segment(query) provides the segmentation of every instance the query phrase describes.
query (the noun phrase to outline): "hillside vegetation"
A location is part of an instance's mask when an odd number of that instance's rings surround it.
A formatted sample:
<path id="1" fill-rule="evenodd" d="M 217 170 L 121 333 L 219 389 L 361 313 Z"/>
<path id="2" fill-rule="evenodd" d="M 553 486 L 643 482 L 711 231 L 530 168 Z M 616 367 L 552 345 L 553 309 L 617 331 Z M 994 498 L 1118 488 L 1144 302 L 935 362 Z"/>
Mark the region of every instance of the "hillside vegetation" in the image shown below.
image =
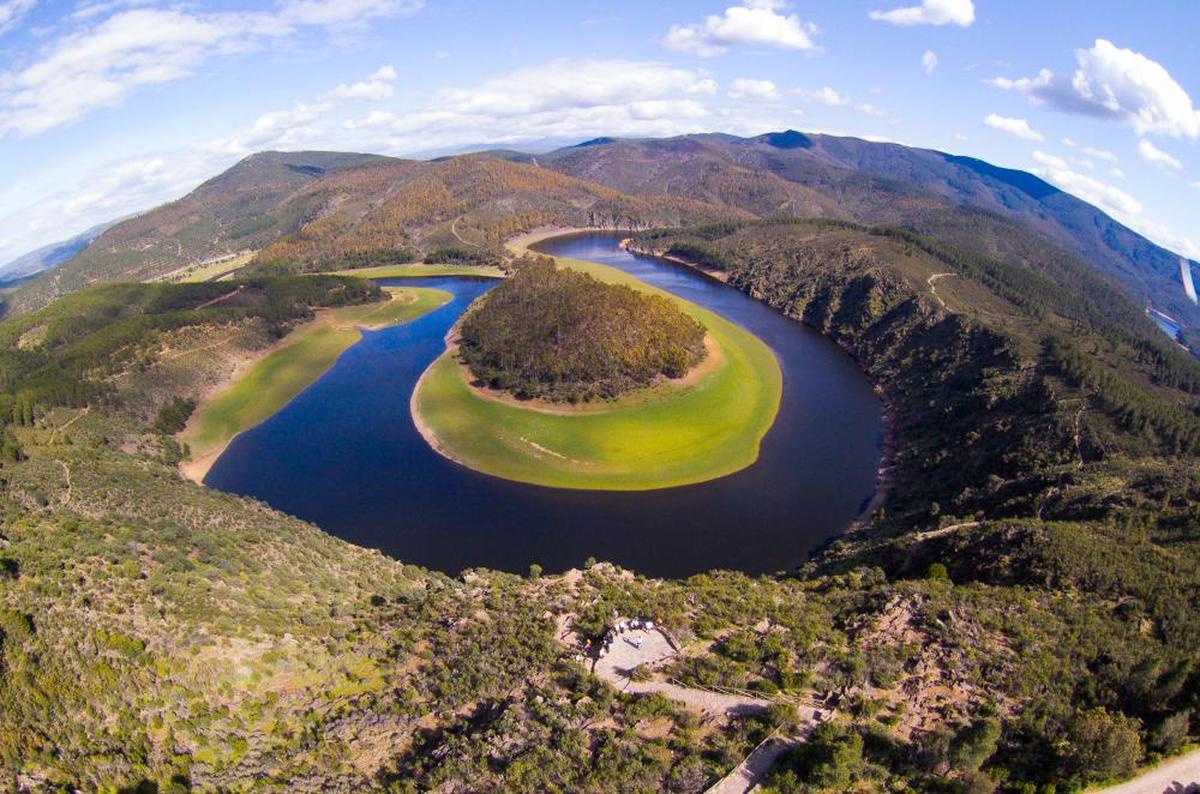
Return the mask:
<path id="1" fill-rule="evenodd" d="M 1084 202 L 1033 175 L 942 152 L 790 130 L 748 138 L 716 134 L 637 140 L 603 138 L 537 155 L 500 151 L 420 162 L 365 155 L 321 152 L 261 153 L 244 160 L 181 199 L 112 227 L 67 263 L 23 286 L 8 302 L 13 311 L 26 311 L 87 284 L 158 277 L 218 256 L 258 250 L 257 272 L 324 271 L 415 262 L 493 265 L 503 260 L 502 239 L 541 226 L 631 229 L 780 216 L 819 217 L 897 226 L 952 247 L 1034 269 L 1070 292 L 1089 291 L 1100 281 L 1121 285 L 1142 309 L 1148 304 L 1182 320 L 1187 329 L 1200 329 L 1200 310 L 1183 294 L 1178 275 L 1179 257 L 1149 241 Z M 1093 273 L 1090 282 L 1073 281 L 1081 266 Z"/>
<path id="2" fill-rule="evenodd" d="M 704 328 L 664 297 L 640 293 L 626 286 L 600 283 L 585 273 L 557 268 L 551 259 L 541 258 L 523 265 L 516 274 L 491 291 L 460 323 L 460 354 L 476 377 L 491 388 L 509 391 L 519 398 L 541 398 L 572 402 L 615 397 L 632 389 L 648 386 L 660 378 L 680 378 L 704 357 Z"/>
<path id="3" fill-rule="evenodd" d="M 954 247 L 1028 267 L 1057 280 L 1062 267 L 1080 263 L 1124 286 L 1140 306 L 1150 303 L 1193 327 L 1200 327 L 1200 309 L 1184 296 L 1178 276 L 1179 257 L 1149 241 L 1083 201 L 1026 172 L 1001 168 L 976 159 L 894 144 L 788 130 L 749 138 L 718 134 L 693 135 L 667 139 L 611 140 L 537 155 L 540 165 L 645 198 L 679 194 L 748 211 L 761 218 L 779 215 L 833 218 L 871 224 L 894 224 Z M 1070 290 L 1081 291 L 1085 285 L 1060 282 Z"/>
<path id="4" fill-rule="evenodd" d="M 833 338 L 855 357 L 886 395 L 894 434 L 888 498 L 866 521 L 797 570 L 759 578 L 718 571 L 675 581 L 649 579 L 596 562 L 567 577 L 468 571 L 457 577 L 418 569 L 347 544 L 254 501 L 202 489 L 178 476 L 179 444 L 171 435 L 203 392 L 321 307 L 379 300 L 378 287 L 347 277 L 294 276 L 202 284 L 95 287 L 0 324 L 0 420 L 4 421 L 0 547 L 0 768 L 13 787 L 328 790 L 704 791 L 775 728 L 792 729 L 797 701 L 817 698 L 838 717 L 771 773 L 776 790 L 1063 792 L 1122 774 L 1200 737 L 1200 468 L 1197 464 L 1198 366 L 1144 324 L 1138 300 L 1063 251 L 1028 265 L 1005 251 L 968 250 L 900 228 L 785 219 L 645 232 L 633 245 L 702 261 L 737 287 Z M 744 720 L 707 720 L 660 696 L 632 697 L 589 676 L 560 639 L 559 620 L 597 641 L 614 615 L 653 615 L 686 650 L 663 670 L 638 675 L 755 692 L 773 702 L 773 710 Z"/>

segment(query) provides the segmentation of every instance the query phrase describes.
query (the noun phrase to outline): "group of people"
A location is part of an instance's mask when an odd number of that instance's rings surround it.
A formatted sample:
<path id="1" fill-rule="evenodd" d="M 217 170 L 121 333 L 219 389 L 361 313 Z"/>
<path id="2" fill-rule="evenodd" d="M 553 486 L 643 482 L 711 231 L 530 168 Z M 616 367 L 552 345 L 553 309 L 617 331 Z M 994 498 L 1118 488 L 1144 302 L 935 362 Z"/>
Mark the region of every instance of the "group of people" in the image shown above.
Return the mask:
<path id="1" fill-rule="evenodd" d="M 614 623 L 605 634 L 601 642 L 600 656 L 608 653 L 614 640 L 620 635 L 628 631 L 644 630 L 649 631 L 655 628 L 655 621 L 643 618 L 634 618 L 630 620 L 618 620 L 619 614 L 614 610 Z M 625 640 L 639 650 L 643 641 L 643 636 L 634 636 Z M 591 652 L 591 642 L 589 638 L 584 647 L 585 652 Z"/>

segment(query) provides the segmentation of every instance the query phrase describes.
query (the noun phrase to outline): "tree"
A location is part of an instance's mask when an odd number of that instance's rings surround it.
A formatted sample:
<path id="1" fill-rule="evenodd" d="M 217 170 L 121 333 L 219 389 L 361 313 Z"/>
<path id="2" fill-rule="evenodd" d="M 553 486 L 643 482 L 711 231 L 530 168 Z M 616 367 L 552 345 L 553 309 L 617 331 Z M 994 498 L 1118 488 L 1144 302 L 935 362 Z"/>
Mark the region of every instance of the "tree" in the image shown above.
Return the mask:
<path id="1" fill-rule="evenodd" d="M 985 718 L 976 720 L 959 732 L 952 742 L 950 758 L 953 767 L 964 772 L 973 772 L 978 770 L 996 751 L 1001 734 L 1001 725 L 994 718 Z"/>
<path id="2" fill-rule="evenodd" d="M 1068 726 L 1067 733 L 1068 746 L 1066 762 L 1069 772 L 1087 781 L 1129 776 L 1134 770 L 1144 754 L 1137 721 L 1120 713 L 1111 713 L 1101 706 L 1090 710 L 1077 712 Z"/>

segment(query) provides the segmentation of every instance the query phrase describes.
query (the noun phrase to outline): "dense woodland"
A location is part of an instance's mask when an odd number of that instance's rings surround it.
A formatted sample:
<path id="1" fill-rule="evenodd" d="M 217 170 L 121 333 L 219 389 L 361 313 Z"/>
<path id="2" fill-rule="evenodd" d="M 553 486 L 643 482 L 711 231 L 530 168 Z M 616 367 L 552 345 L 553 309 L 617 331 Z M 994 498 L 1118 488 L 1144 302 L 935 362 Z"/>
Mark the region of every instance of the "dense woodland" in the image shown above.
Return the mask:
<path id="1" fill-rule="evenodd" d="M 613 398 L 631 390 L 650 385 L 660 378 L 680 378 L 705 356 L 704 327 L 683 313 L 668 297 L 644 294 L 624 285 L 605 284 L 584 273 L 556 267 L 552 259 L 541 257 L 519 263 L 514 275 L 493 290 L 460 323 L 460 352 L 475 377 L 488 387 L 508 391 L 522 399 L 536 398 L 572 402 Z"/>
<path id="2" fill-rule="evenodd" d="M 455 576 L 422 570 L 353 546 L 254 501 L 204 489 L 180 478 L 174 433 L 206 391 L 318 306 L 377 299 L 379 290 L 362 280 L 307 275 L 190 285 L 123 285 L 93 288 L 0 324 L 0 397 L 6 424 L 0 535 L 0 766 L 7 786 L 28 788 L 365 790 L 704 791 L 773 730 L 790 731 L 800 698 L 836 704 L 838 719 L 780 762 L 766 781 L 774 791 L 1069 792 L 1176 751 L 1200 734 L 1200 473 L 1189 428 L 1197 413 L 1197 364 L 1161 340 L 1136 303 L 1065 256 L 1041 270 L 937 243 L 906 230 L 781 219 L 643 233 L 632 244 L 721 268 L 731 284 L 828 335 L 856 357 L 886 398 L 893 432 L 889 496 L 871 517 L 798 569 L 757 577 L 719 571 L 667 582 L 582 559 L 577 578 L 471 571 Z M 600 637 L 614 613 L 655 616 L 688 651 L 662 673 L 687 684 L 751 690 L 775 702 L 766 714 L 727 722 L 702 719 L 663 697 L 630 697 L 591 677 L 556 640 L 556 619 L 570 614 L 580 635 Z M 587 303 L 588 312 L 559 319 L 605 323 L 630 307 L 626 297 L 535 262 L 491 292 L 472 320 L 505 294 L 535 317 Z M 529 334 L 500 301 L 488 332 Z M 703 338 L 689 325 L 671 338 Z"/>

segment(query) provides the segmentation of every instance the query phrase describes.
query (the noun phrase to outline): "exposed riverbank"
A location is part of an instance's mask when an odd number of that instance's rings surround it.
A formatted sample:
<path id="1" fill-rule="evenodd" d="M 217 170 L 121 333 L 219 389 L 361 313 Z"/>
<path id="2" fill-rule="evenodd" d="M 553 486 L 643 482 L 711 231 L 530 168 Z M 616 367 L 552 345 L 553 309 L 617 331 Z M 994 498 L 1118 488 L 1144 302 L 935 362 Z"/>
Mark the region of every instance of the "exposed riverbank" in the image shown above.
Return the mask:
<path id="1" fill-rule="evenodd" d="M 421 288 L 388 288 L 388 301 L 319 311 L 313 320 L 298 327 L 285 337 L 238 368 L 223 386 L 213 391 L 197 408 L 180 437 L 192 454 L 179 467 L 188 479 L 201 483 L 217 459 L 239 434 L 271 417 L 330 368 L 341 354 L 360 339 L 362 330 L 373 330 L 417 317 L 446 303 L 452 297 L 446 292 Z"/>

